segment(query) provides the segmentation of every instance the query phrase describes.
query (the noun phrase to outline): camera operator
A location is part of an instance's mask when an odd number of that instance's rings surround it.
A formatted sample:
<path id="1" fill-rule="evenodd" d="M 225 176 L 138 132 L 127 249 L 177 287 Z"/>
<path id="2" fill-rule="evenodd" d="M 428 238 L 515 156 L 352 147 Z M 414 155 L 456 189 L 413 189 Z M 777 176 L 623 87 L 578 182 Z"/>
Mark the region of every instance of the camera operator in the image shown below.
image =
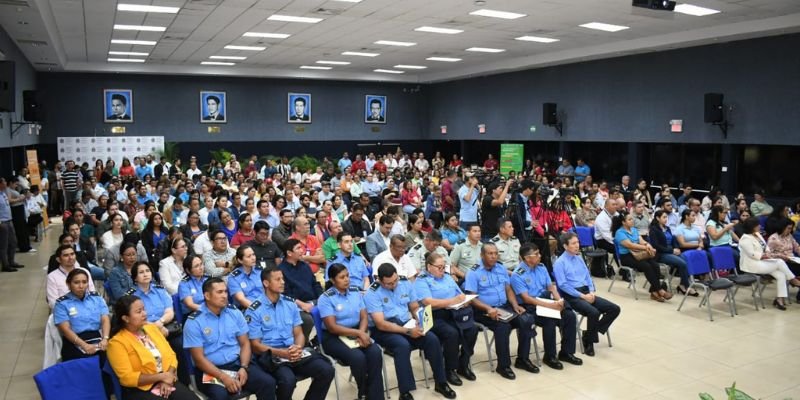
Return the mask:
<path id="1" fill-rule="evenodd" d="M 481 215 L 482 219 L 481 224 L 482 238 L 485 242 L 498 234 L 497 222 L 503 217 L 506 207 L 505 200 L 510 188 L 514 183 L 514 179 L 508 179 L 504 184 L 498 181 L 494 181 L 487 186 L 487 193 L 492 195 L 484 196 L 481 207 Z"/>
<path id="2" fill-rule="evenodd" d="M 458 198 L 460 202 L 459 222 L 461 227 L 465 229 L 470 224 L 474 224 L 478 222 L 478 207 L 480 192 L 481 190 L 476 176 L 471 174 L 467 174 L 465 183 L 458 191 Z"/>

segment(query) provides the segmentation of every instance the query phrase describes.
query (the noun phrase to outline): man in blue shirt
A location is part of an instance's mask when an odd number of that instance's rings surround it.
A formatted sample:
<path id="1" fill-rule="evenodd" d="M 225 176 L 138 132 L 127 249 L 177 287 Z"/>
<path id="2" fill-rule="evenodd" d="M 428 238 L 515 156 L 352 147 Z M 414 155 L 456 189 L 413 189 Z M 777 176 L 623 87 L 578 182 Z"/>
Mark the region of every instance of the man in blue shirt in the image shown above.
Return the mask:
<path id="1" fill-rule="evenodd" d="M 575 178 L 575 182 L 578 183 L 582 182 L 591 174 L 591 170 L 589 166 L 585 163 L 583 159 L 579 158 L 577 161 L 577 165 L 574 170 Z"/>
<path id="2" fill-rule="evenodd" d="M 574 310 L 587 318 L 587 330 L 582 333 L 582 340 L 585 354 L 589 356 L 595 356 L 593 344 L 599 342 L 598 333 L 606 334 L 613 321 L 617 318 L 621 311 L 619 306 L 595 295 L 595 288 L 587 267 L 580 253 L 580 244 L 576 234 L 570 232 L 562 235 L 560 241 L 565 250 L 555 263 L 553 269 L 556 282 L 566 301 Z"/>
<path id="3" fill-rule="evenodd" d="M 247 323 L 241 312 L 228 305 L 228 294 L 225 282 L 217 277 L 207 279 L 203 286 L 205 304 L 198 310 L 189 315 L 184 326 L 184 348 L 189 349 L 196 368 L 196 381 L 201 392 L 213 400 L 227 400 L 231 394 L 235 395 L 244 389 L 255 394 L 258 400 L 275 400 L 276 379 L 262 370 L 252 359 Z M 204 377 L 218 381 L 223 384 L 204 383 Z"/>
<path id="4" fill-rule="evenodd" d="M 450 399 L 456 398 L 456 394 L 447 383 L 441 345 L 436 335 L 431 331 L 424 333 L 417 318 L 419 303 L 413 285 L 406 277 L 398 275 L 396 269 L 392 264 L 384 263 L 377 268 L 378 281 L 373 283 L 365 296 L 366 307 L 374 325 L 371 330 L 374 340 L 393 354 L 400 395 L 400 400 L 414 400 L 410 392 L 416 388 L 410 360 L 411 349 L 422 348 L 432 368 L 435 382 L 435 391 Z M 415 328 L 407 328 L 406 324 L 412 319 L 417 320 Z"/>
<path id="5" fill-rule="evenodd" d="M 354 254 L 354 249 L 353 238 L 351 234 L 346 232 L 340 232 L 336 238 L 339 246 L 339 250 L 334 257 L 329 260 L 326 266 L 324 276 L 325 281 L 331 280 L 328 274 L 329 267 L 336 263 L 344 265 L 347 269 L 349 274 L 351 286 L 356 286 L 365 291 L 369 285 L 369 272 L 363 257 L 359 255 Z"/>
<path id="6" fill-rule="evenodd" d="M 145 181 L 144 177 L 147 175 L 153 176 L 154 172 L 152 168 L 147 163 L 145 158 L 140 159 L 140 164 L 136 166 L 135 171 L 136 177 L 141 181 Z"/>
<path id="7" fill-rule="evenodd" d="M 352 163 L 347 152 L 344 152 L 342 157 L 338 162 L 339 171 L 344 172 L 346 168 L 351 167 Z"/>
<path id="8" fill-rule="evenodd" d="M 563 369 L 562 361 L 575 365 L 582 365 L 582 360 L 574 356 L 576 341 L 571 339 L 576 336 L 576 322 L 575 315 L 561 297 L 555 285 L 551 280 L 546 267 L 541 262 L 541 256 L 538 248 L 534 243 L 522 245 L 518 253 L 523 260 L 513 272 L 511 276 L 511 283 L 519 303 L 523 305 L 529 313 L 536 316 L 536 324 L 542 327 L 545 350 L 544 363 L 550 367 L 557 370 Z M 536 307 L 548 308 L 558 311 L 561 319 L 542 316 L 536 314 Z M 556 327 L 561 328 L 562 340 L 561 350 L 556 358 Z"/>
<path id="9" fill-rule="evenodd" d="M 277 399 L 282 400 L 291 400 L 298 380 L 313 378 L 304 400 L 321 400 L 325 398 L 334 377 L 334 367 L 323 357 L 311 349 L 304 349 L 305 338 L 301 328 L 302 320 L 293 299 L 283 295 L 284 285 L 283 274 L 278 268 L 268 268 L 260 271 L 260 278 L 263 285 L 263 294 L 249 306 L 245 313 L 245 318 L 248 324 L 250 341 L 254 354 L 258 357 L 259 365 L 263 366 L 272 364 L 275 369 L 271 372 L 277 382 Z"/>
<path id="10" fill-rule="evenodd" d="M 460 202 L 459 221 L 461 228 L 466 230 L 469 223 L 474 223 L 478 221 L 479 195 L 480 191 L 477 187 L 478 183 L 477 177 L 473 175 L 468 177 L 466 182 L 458 191 L 458 197 Z"/>
<path id="11" fill-rule="evenodd" d="M 532 373 L 538 373 L 540 369 L 529 360 L 531 341 L 535 335 L 534 316 L 526 312 L 525 308 L 519 305 L 512 289 L 508 272 L 505 267 L 497 262 L 498 256 L 498 250 L 495 244 L 490 242 L 483 245 L 481 249 L 481 262 L 477 264 L 467 273 L 464 287 L 467 292 L 476 294 L 480 297 L 473 300 L 472 304 L 475 311 L 475 320 L 493 331 L 495 336 L 495 347 L 498 360 L 498 366 L 496 370 L 502 377 L 512 380 L 516 377 L 511 367 L 510 344 L 509 338 L 512 329 L 517 329 L 518 339 L 517 359 L 514 366 Z M 500 308 L 504 309 L 501 313 L 515 315 L 514 319 L 504 321 L 500 319 Z"/>
<path id="12" fill-rule="evenodd" d="M 0 266 L 3 272 L 13 272 L 17 271 L 17 265 L 15 261 L 15 255 L 17 247 L 17 243 L 15 229 L 13 223 L 9 198 L 6 192 L 7 184 L 5 178 L 0 177 Z"/>
<path id="13" fill-rule="evenodd" d="M 284 294 L 294 299 L 296 304 L 301 310 L 300 316 L 303 321 L 303 331 L 307 341 L 314 325 L 313 319 L 310 314 L 313 307 L 323 292 L 322 287 L 314 275 L 309 265 L 299 259 L 305 254 L 305 247 L 298 239 L 287 239 L 283 248 L 285 257 L 278 267 L 283 273 L 283 277 L 285 282 L 285 289 Z"/>

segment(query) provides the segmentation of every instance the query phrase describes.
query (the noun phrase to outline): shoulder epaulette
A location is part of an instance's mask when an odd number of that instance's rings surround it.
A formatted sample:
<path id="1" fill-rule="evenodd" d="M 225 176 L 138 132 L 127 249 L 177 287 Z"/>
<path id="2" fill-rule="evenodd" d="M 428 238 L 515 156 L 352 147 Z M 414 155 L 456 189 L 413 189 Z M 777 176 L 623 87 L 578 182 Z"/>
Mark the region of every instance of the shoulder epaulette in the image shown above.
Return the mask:
<path id="1" fill-rule="evenodd" d="M 188 282 L 190 281 L 191 277 L 189 275 L 185 275 L 182 279 L 181 277 L 181 281 Z"/>
<path id="2" fill-rule="evenodd" d="M 469 268 L 474 271 L 478 270 L 479 266 L 480 265 L 476 264 L 471 267 Z"/>
<path id="3" fill-rule="evenodd" d="M 293 303 L 297 300 L 295 298 L 285 295 L 281 295 L 281 299 L 282 298 L 291 302 Z"/>
<path id="4" fill-rule="evenodd" d="M 254 266 L 254 270 L 255 269 L 263 270 L 265 268 L 259 264 L 257 264 Z"/>
<path id="5" fill-rule="evenodd" d="M 423 244 L 419 243 L 411 248 L 414 250 L 418 250 L 423 246 L 421 245 Z"/>
<path id="6" fill-rule="evenodd" d="M 509 239 L 513 240 L 517 240 L 519 239 L 515 236 L 513 236 Z"/>
<path id="7" fill-rule="evenodd" d="M 362 289 L 358 286 L 352 285 L 349 287 L 349 291 L 352 292 L 360 292 Z"/>
<path id="8" fill-rule="evenodd" d="M 380 288 L 380 283 L 376 281 L 377 282 L 373 282 L 370 286 L 370 290 L 373 291 L 377 291 L 378 288 Z"/>
<path id="9" fill-rule="evenodd" d="M 203 277 L 204 278 L 208 279 L 212 277 L 212 276 L 208 274 L 204 274 Z"/>
<path id="10" fill-rule="evenodd" d="M 496 265 L 503 265 L 502 262 L 498 260 L 496 263 Z"/>
<path id="11" fill-rule="evenodd" d="M 259 300 L 255 300 L 257 301 L 252 302 L 248 309 L 255 311 L 256 310 L 261 306 L 261 302 Z"/>
<path id="12" fill-rule="evenodd" d="M 197 310 L 188 315 L 187 319 L 189 319 L 193 320 L 202 313 L 201 311 Z"/>
<path id="13" fill-rule="evenodd" d="M 233 303 L 229 303 L 227 306 L 228 309 L 234 310 L 238 311 L 237 307 Z"/>
<path id="14" fill-rule="evenodd" d="M 466 239 L 462 239 L 458 241 L 457 244 L 461 244 L 466 242 Z"/>
<path id="15" fill-rule="evenodd" d="M 336 292 L 336 289 L 332 287 L 324 292 L 323 295 L 328 296 L 326 297 L 331 297 L 335 296 Z"/>
<path id="16" fill-rule="evenodd" d="M 158 283 L 153 283 L 153 287 L 163 289 L 165 289 L 164 286 Z"/>
<path id="17" fill-rule="evenodd" d="M 234 276 L 238 276 L 242 274 L 242 270 L 237 268 L 229 275 Z"/>
<path id="18" fill-rule="evenodd" d="M 135 287 L 130 289 L 124 294 L 129 295 L 133 295 L 135 293 L 136 289 Z"/>
<path id="19" fill-rule="evenodd" d="M 99 296 L 101 295 L 97 292 L 95 291 L 92 291 L 88 292 L 88 295 L 93 296 Z"/>
<path id="20" fill-rule="evenodd" d="M 338 255 L 339 254 L 335 254 L 327 260 L 332 261 L 333 261 L 337 259 Z"/>
<path id="21" fill-rule="evenodd" d="M 69 297 L 66 295 L 64 295 L 60 297 L 56 300 L 56 302 L 60 302 L 65 300 Z"/>
<path id="22" fill-rule="evenodd" d="M 527 270 L 523 267 L 519 267 L 515 269 L 514 272 L 515 273 L 519 275 L 524 275 L 524 274 L 526 271 Z"/>
<path id="23" fill-rule="evenodd" d="M 493 242 L 497 242 L 501 240 L 499 236 L 496 236 L 492 238 L 491 241 Z"/>
<path id="24" fill-rule="evenodd" d="M 406 276 L 402 275 L 400 275 L 399 278 L 400 281 L 406 281 L 409 279 Z"/>

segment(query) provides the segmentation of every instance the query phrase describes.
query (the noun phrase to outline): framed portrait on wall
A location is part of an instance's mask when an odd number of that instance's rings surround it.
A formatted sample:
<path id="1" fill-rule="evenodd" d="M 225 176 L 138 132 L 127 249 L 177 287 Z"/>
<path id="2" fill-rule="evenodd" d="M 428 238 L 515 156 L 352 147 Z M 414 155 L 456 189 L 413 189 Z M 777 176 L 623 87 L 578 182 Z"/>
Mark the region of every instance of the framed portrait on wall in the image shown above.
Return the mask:
<path id="1" fill-rule="evenodd" d="M 311 94 L 295 93 L 288 93 L 288 114 L 287 121 L 290 123 L 311 123 Z"/>
<path id="2" fill-rule="evenodd" d="M 104 122 L 111 123 L 133 123 L 133 104 L 132 89 L 104 89 Z"/>
<path id="3" fill-rule="evenodd" d="M 365 118 L 364 122 L 370 124 L 385 124 L 387 115 L 386 114 L 387 97 L 378 95 L 365 95 Z"/>
<path id="4" fill-rule="evenodd" d="M 226 92 L 220 91 L 200 91 L 200 123 L 227 123 L 226 114 L 227 116 L 226 108 L 227 110 Z"/>

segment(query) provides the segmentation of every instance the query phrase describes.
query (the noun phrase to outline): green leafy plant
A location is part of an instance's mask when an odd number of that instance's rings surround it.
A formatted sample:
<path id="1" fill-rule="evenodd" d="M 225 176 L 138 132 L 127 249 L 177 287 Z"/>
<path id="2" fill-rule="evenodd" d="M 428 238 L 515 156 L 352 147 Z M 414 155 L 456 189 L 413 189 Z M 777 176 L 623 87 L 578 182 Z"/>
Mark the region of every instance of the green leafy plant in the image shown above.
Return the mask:
<path id="1" fill-rule="evenodd" d="M 265 165 L 267 160 L 273 160 L 275 165 L 279 164 L 281 158 L 280 156 L 270 155 L 264 155 L 266 156 L 261 156 L 258 160 L 261 165 Z"/>
<path id="2" fill-rule="evenodd" d="M 309 169 L 313 171 L 320 165 L 320 161 L 316 158 L 305 154 L 301 156 L 294 157 L 289 160 L 290 166 L 297 167 L 300 172 L 305 172 Z"/>
<path id="3" fill-rule="evenodd" d="M 180 153 L 179 144 L 176 142 L 164 142 L 164 148 L 162 151 L 158 151 L 157 154 L 158 158 L 165 157 L 168 161 L 172 162 L 180 157 Z"/>
<path id="4" fill-rule="evenodd" d="M 756 400 L 747 394 L 736 388 L 736 383 L 734 382 L 731 387 L 725 388 L 728 400 Z M 713 396 L 709 394 L 704 392 L 699 394 L 700 400 L 714 400 Z"/>

